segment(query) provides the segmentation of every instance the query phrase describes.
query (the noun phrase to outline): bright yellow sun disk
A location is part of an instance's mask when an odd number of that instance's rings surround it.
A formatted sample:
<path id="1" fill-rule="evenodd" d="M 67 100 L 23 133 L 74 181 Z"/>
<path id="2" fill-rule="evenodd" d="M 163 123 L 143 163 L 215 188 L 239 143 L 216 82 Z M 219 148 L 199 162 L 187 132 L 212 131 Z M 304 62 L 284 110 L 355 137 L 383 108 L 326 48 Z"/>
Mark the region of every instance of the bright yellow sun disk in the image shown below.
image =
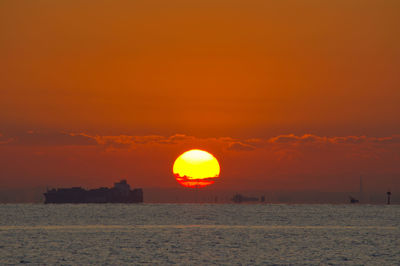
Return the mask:
<path id="1" fill-rule="evenodd" d="M 220 168 L 219 164 L 217 160 L 214 156 L 207 152 L 200 150 L 195 149 L 186 152 L 177 158 L 174 164 L 173 169 L 173 173 L 178 175 L 182 177 L 184 176 L 188 179 L 202 179 L 218 177 L 220 173 Z"/>

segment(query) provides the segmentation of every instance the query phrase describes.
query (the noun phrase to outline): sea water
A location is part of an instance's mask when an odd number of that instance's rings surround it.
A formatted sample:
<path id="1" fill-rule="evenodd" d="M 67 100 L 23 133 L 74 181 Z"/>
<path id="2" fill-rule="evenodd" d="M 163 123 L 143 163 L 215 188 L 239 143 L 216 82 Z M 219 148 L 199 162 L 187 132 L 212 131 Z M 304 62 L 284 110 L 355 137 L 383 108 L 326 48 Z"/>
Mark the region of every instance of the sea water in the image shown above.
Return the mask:
<path id="1" fill-rule="evenodd" d="M 0 265 L 30 264 L 35 265 L 120 265 L 135 264 L 164 265 L 168 264 L 197 265 L 217 264 L 221 265 L 328 264 L 338 265 L 349 264 L 396 265 L 400 264 L 400 205 L 288 205 L 254 204 L 233 205 L 227 204 L 70 204 L 57 205 L 31 204 L 0 204 Z"/>

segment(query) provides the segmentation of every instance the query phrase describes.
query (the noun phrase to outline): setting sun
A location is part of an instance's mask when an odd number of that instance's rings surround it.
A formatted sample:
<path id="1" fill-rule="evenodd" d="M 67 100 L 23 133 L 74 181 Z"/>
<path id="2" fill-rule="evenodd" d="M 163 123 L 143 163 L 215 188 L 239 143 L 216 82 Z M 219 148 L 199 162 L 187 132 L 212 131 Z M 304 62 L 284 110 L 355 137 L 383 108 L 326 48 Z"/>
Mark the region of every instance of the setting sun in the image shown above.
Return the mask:
<path id="1" fill-rule="evenodd" d="M 184 187 L 197 188 L 205 187 L 214 183 L 216 178 L 218 178 L 220 173 L 220 167 L 218 162 L 216 158 L 211 154 L 205 151 L 194 149 L 186 152 L 180 155 L 175 161 L 173 167 L 173 173 L 177 181 Z"/>

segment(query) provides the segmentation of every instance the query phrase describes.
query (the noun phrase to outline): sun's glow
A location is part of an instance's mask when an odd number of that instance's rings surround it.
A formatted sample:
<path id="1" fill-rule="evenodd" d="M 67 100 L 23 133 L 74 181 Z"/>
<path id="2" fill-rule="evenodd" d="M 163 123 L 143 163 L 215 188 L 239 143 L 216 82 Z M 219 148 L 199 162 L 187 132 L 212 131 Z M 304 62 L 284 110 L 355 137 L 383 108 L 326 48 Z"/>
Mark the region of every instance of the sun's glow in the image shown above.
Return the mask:
<path id="1" fill-rule="evenodd" d="M 180 155 L 175 161 L 173 167 L 173 173 L 176 179 L 182 186 L 196 188 L 204 187 L 210 185 L 214 183 L 216 178 L 218 178 L 220 173 L 220 167 L 218 162 L 216 158 L 211 154 L 205 151 L 197 149 L 193 149 L 186 152 Z"/>

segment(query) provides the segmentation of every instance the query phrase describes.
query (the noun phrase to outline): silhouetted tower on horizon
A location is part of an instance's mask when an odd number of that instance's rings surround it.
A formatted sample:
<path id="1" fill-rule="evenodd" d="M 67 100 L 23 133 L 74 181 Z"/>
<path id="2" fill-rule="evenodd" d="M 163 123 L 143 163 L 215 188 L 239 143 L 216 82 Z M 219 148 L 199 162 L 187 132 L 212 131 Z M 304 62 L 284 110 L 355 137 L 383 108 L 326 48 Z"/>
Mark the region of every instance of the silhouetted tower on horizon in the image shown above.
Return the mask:
<path id="1" fill-rule="evenodd" d="M 387 193 L 386 192 L 387 196 L 387 204 L 390 205 L 391 195 L 391 193 L 389 189 Z"/>

